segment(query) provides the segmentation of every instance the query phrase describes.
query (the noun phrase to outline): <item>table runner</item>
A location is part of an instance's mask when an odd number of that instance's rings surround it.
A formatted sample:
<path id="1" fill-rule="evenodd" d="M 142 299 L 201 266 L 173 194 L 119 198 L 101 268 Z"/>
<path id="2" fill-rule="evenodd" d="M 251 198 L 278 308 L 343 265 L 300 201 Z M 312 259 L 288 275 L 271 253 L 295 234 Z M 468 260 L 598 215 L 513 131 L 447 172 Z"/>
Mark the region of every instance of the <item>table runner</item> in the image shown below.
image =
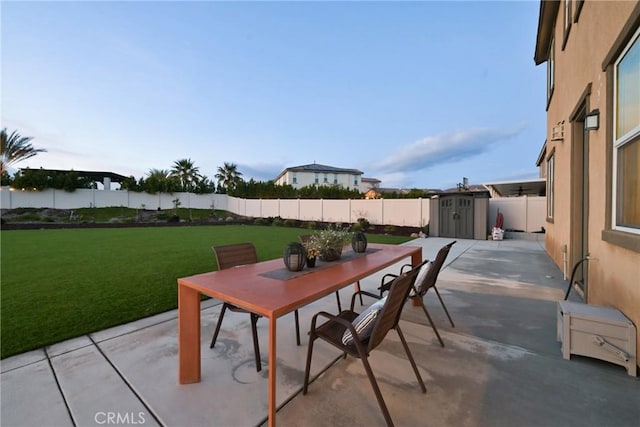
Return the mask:
<path id="1" fill-rule="evenodd" d="M 326 262 L 319 259 L 316 260 L 316 266 L 312 268 L 306 267 L 300 271 L 290 271 L 285 267 L 280 268 L 258 274 L 261 276 L 278 280 L 285 281 L 308 274 L 313 273 L 340 263 L 344 262 L 379 251 L 381 249 L 375 248 L 368 248 L 364 253 L 357 253 L 350 250 L 344 250 L 341 258 L 335 261 Z"/>

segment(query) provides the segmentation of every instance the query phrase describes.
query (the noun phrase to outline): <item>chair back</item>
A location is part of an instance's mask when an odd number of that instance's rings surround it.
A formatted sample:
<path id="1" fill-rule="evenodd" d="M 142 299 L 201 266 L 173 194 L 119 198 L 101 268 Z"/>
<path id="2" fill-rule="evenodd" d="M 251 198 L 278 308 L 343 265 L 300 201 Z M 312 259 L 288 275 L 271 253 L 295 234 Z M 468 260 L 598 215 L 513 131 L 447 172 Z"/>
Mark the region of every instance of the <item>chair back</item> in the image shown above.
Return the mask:
<path id="1" fill-rule="evenodd" d="M 386 297 L 386 301 L 378 316 L 368 344 L 368 350 L 370 351 L 376 348 L 382 341 L 388 332 L 396 327 L 400 319 L 404 304 L 413 285 L 419 270 L 415 268 L 402 274 L 392 281 L 389 292 Z"/>
<path id="2" fill-rule="evenodd" d="M 231 244 L 227 245 L 213 246 L 213 250 L 215 255 L 219 270 L 225 269 L 241 265 L 256 263 L 258 262 L 257 253 L 255 247 L 252 243 L 241 243 L 237 244 Z"/>
<path id="3" fill-rule="evenodd" d="M 418 278 L 419 282 L 415 284 L 418 291 L 418 296 L 423 297 L 429 289 L 435 285 L 440 271 L 449 253 L 451 248 L 457 241 L 454 241 L 442 247 L 438 252 L 433 264 L 429 266 L 427 265 L 423 266 L 423 268 L 428 268 L 427 273 Z"/>

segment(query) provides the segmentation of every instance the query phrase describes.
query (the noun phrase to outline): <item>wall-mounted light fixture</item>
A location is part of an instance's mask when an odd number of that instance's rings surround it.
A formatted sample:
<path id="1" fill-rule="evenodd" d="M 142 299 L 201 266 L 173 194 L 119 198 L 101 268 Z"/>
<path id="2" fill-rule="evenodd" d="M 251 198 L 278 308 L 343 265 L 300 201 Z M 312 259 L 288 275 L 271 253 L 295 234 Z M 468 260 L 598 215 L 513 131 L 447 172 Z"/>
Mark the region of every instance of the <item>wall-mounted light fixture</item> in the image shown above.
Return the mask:
<path id="1" fill-rule="evenodd" d="M 599 127 L 599 113 L 600 115 L 599 109 L 595 109 L 588 113 L 585 117 L 584 122 L 584 126 L 585 130 L 589 131 L 592 130 L 597 130 Z"/>

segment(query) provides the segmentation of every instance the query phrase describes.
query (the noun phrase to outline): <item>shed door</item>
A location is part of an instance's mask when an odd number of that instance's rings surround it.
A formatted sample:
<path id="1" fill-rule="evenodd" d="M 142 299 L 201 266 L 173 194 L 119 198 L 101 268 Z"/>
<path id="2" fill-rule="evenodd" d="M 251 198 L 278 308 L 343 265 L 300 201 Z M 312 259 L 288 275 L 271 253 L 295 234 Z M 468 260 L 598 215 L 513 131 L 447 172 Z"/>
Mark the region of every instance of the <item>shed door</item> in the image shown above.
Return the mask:
<path id="1" fill-rule="evenodd" d="M 439 235 L 443 237 L 473 239 L 473 220 L 474 216 L 473 207 L 473 197 L 458 195 L 456 196 L 446 196 L 440 198 L 440 230 Z"/>
<path id="2" fill-rule="evenodd" d="M 456 199 L 456 238 L 473 239 L 474 234 L 473 229 L 473 220 L 474 216 L 473 205 L 473 197 L 469 196 L 458 196 Z"/>

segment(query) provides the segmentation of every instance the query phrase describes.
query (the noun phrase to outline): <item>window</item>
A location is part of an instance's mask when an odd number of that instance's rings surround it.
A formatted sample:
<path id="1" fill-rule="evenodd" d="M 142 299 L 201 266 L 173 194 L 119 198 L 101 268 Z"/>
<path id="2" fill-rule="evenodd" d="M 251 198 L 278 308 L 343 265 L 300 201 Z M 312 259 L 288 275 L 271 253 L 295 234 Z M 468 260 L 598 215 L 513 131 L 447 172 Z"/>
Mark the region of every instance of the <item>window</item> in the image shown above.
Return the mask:
<path id="1" fill-rule="evenodd" d="M 293 184 L 297 184 L 297 177 L 296 173 L 293 173 L 292 182 Z"/>
<path id="2" fill-rule="evenodd" d="M 636 234 L 640 234 L 640 44 L 639 40 L 640 30 L 638 30 L 615 63 L 614 68 L 614 133 L 613 156 L 614 162 L 613 169 L 614 173 L 613 186 L 613 228 L 618 230 Z"/>
<path id="3" fill-rule="evenodd" d="M 354 186 L 358 186 L 358 176 L 356 175 L 354 175 Z"/>
<path id="4" fill-rule="evenodd" d="M 314 180 L 315 184 L 319 184 L 319 174 L 317 173 L 315 173 L 315 177 Z"/>
<path id="5" fill-rule="evenodd" d="M 334 182 L 334 184 L 338 184 L 338 174 L 334 174 L 333 184 Z"/>
<path id="6" fill-rule="evenodd" d="M 563 46 L 563 50 L 566 45 L 571 27 L 572 21 L 573 20 L 572 13 L 572 0 L 565 0 L 564 15 L 564 29 Z"/>
<path id="7" fill-rule="evenodd" d="M 554 216 L 554 152 L 552 151 L 551 155 L 547 158 L 546 183 L 547 211 L 547 219 L 552 220 Z"/>
<path id="8" fill-rule="evenodd" d="M 324 173 L 323 179 L 323 183 L 328 183 L 328 174 L 326 173 Z"/>
<path id="9" fill-rule="evenodd" d="M 547 64 L 547 102 L 548 104 L 553 94 L 555 79 L 555 42 L 556 41 L 552 40 L 550 45 L 550 49 Z"/>

